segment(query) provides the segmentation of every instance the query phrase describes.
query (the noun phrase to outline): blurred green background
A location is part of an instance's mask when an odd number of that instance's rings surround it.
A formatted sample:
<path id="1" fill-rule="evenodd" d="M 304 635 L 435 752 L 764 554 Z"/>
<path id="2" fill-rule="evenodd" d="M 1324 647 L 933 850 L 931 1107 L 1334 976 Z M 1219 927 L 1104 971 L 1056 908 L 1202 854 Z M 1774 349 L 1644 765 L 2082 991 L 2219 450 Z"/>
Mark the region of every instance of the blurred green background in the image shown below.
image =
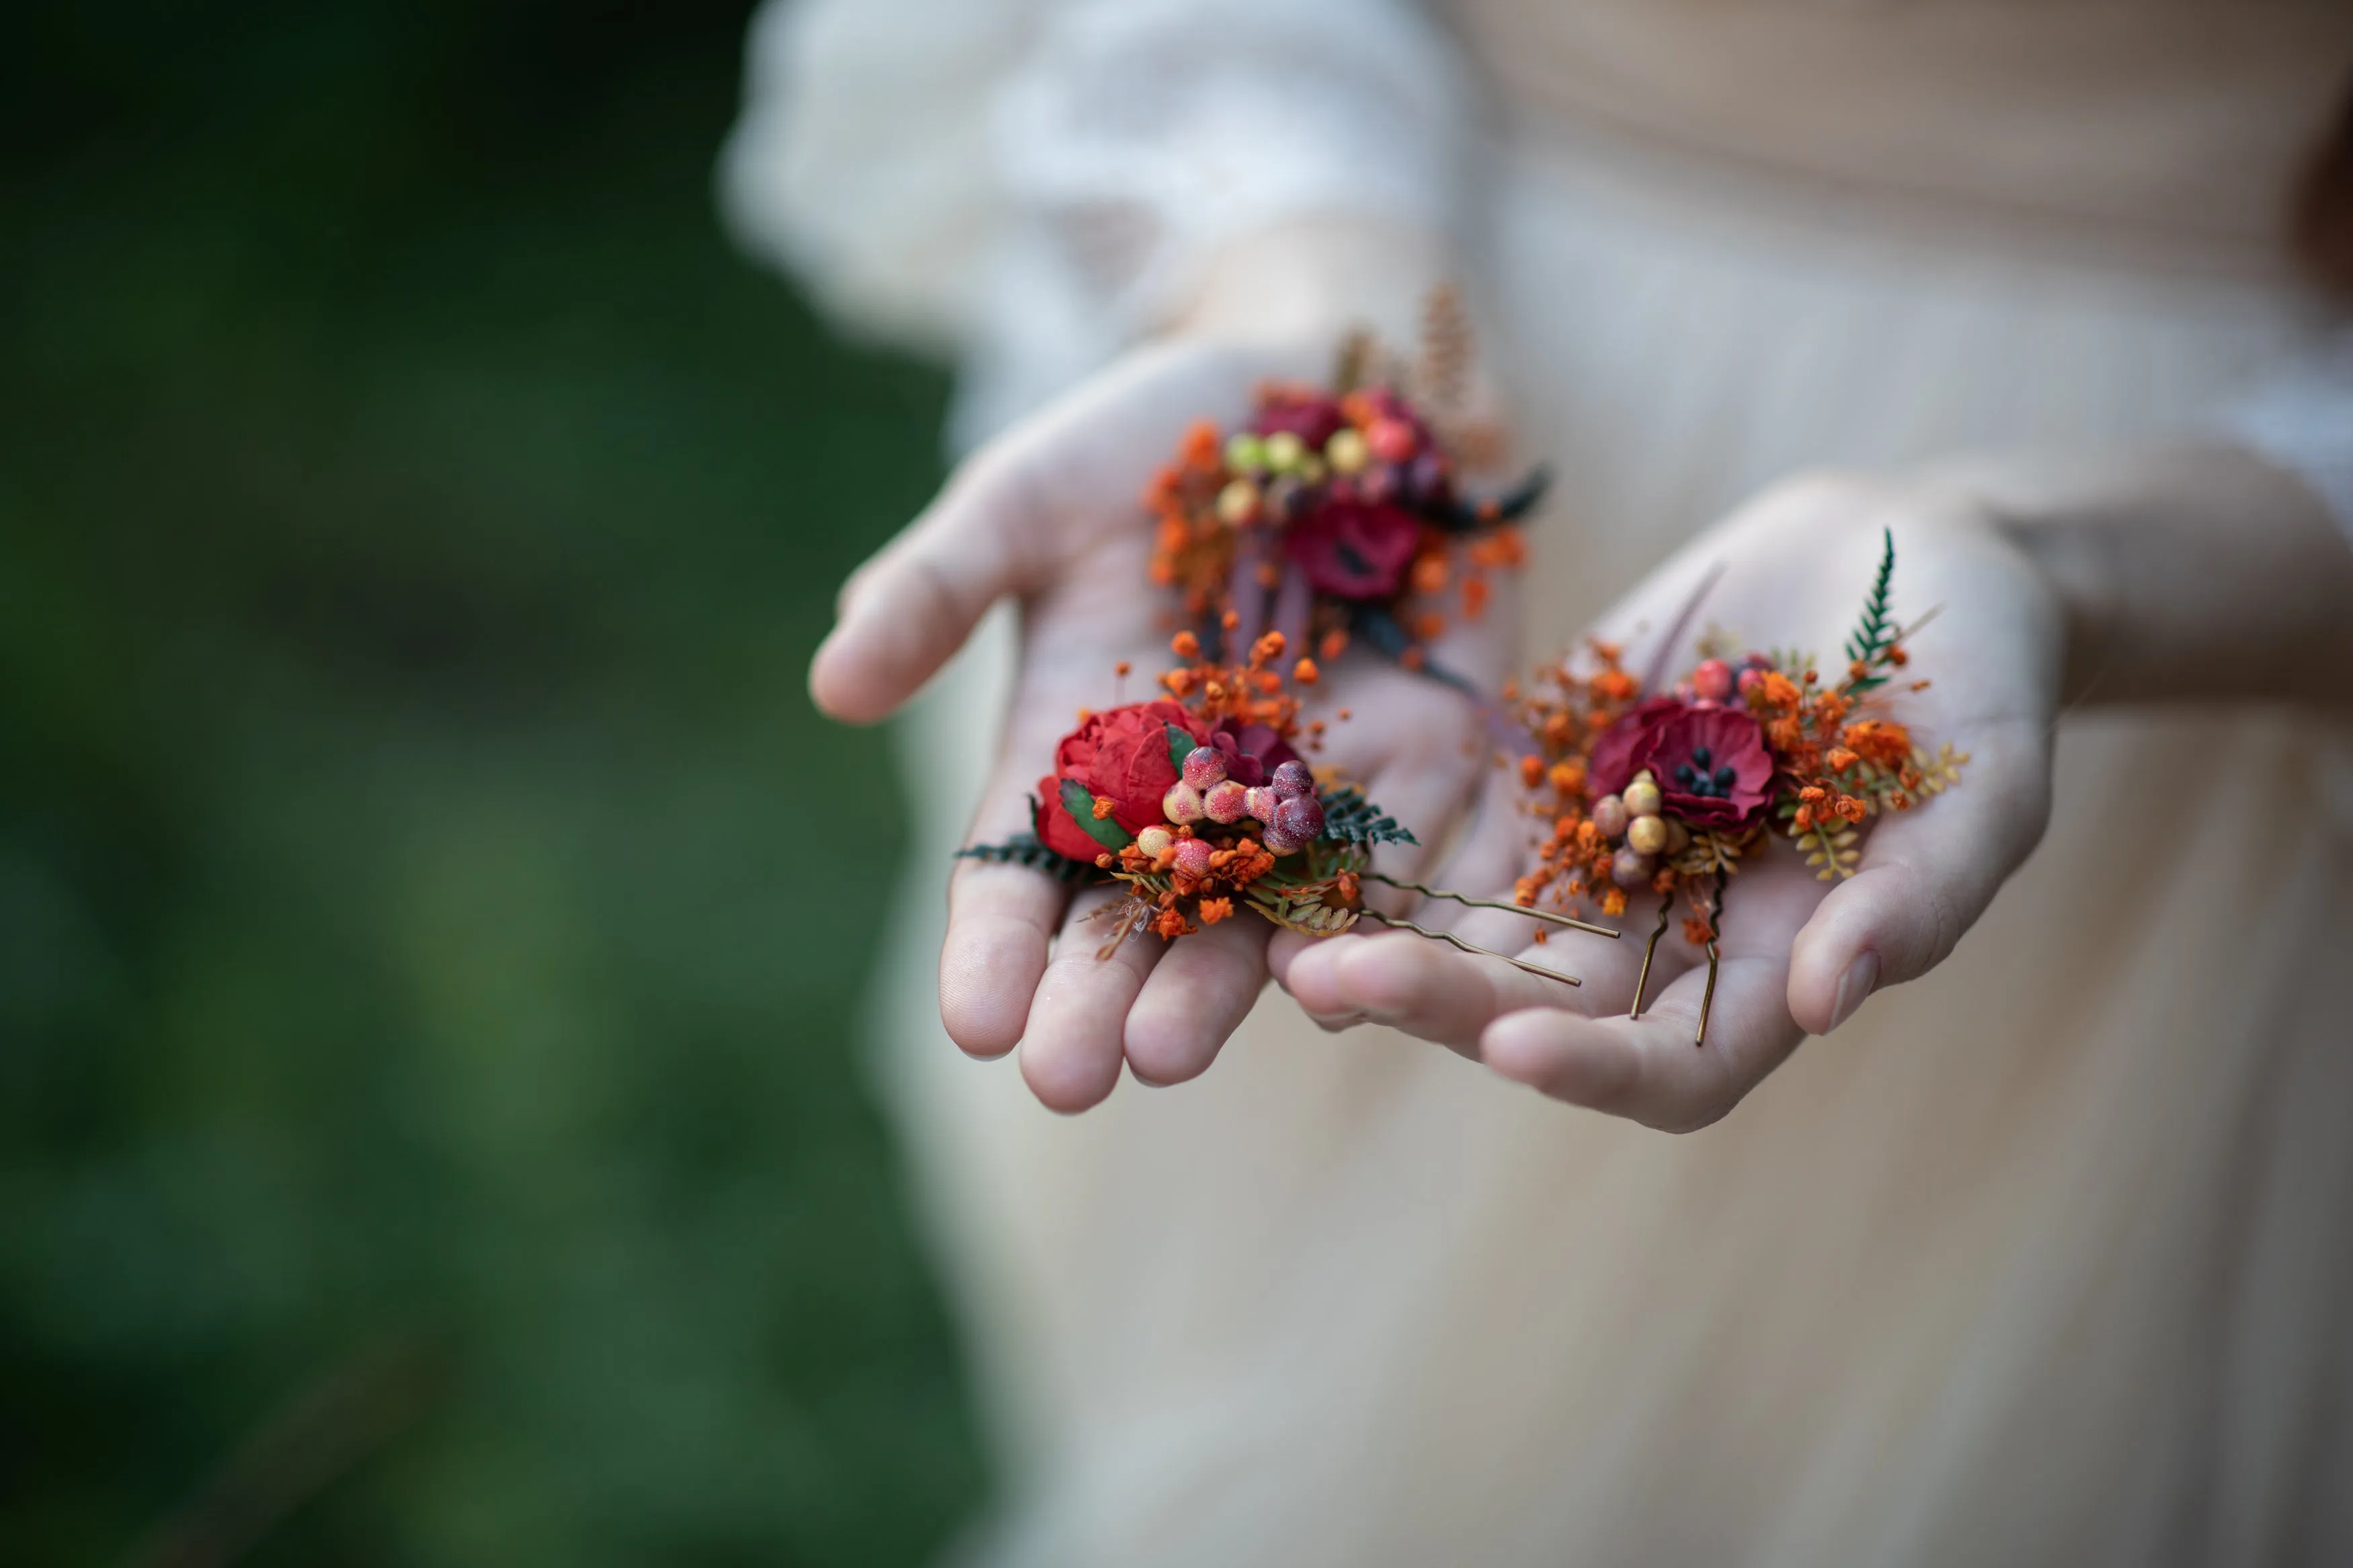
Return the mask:
<path id="1" fill-rule="evenodd" d="M 881 739 L 824 725 L 801 688 L 836 584 L 938 480 L 939 375 L 833 343 L 787 289 L 731 251 L 713 216 L 712 164 L 737 100 L 744 5 L 342 0 L 321 5 L 42 6 L 12 17 L 19 87 L 5 100 L 6 408 L 0 445 L 0 1530 L 7 1564 L 917 1563 L 936 1548 L 984 1485 L 947 1326 L 906 1224 L 885 1134 L 862 1089 L 851 1025 L 902 835 Z"/>

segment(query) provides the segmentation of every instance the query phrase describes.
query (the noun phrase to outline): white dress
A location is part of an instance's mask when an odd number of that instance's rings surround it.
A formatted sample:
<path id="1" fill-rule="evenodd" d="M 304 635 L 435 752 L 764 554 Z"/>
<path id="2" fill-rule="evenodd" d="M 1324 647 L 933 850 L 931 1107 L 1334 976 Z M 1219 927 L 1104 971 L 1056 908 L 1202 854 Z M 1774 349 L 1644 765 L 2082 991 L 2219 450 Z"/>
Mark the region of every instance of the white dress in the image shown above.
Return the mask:
<path id="1" fill-rule="evenodd" d="M 2353 779 L 2342 737 L 2307 715 L 2097 712 L 2062 730 L 2056 813 L 2042 847 L 1947 964 L 1802 1049 L 1723 1124 L 1677 1139 L 1546 1102 L 1439 1049 L 1372 1028 L 1326 1037 L 1270 994 L 1204 1079 L 1060 1120 L 1033 1104 L 1010 1065 L 968 1062 L 943 1037 L 933 1001 L 941 884 L 968 809 L 938 751 L 976 756 L 1009 645 L 998 626 L 928 692 L 908 779 L 920 817 L 905 902 L 875 994 L 876 1059 L 965 1330 L 1008 1495 L 962 1560 L 1024 1568 L 1234 1564 L 2312 1563 L 2353 1562 Z M 1525 441 L 1564 476 L 1530 583 L 1536 649 L 1555 647 L 1696 529 L 1790 470 L 2184 434 L 2331 330 L 2227 200 L 2192 214 L 2180 182 L 2116 180 L 2150 123 L 2180 131 L 2159 163 L 2284 161 L 2353 58 L 2341 8 L 2277 5 L 2257 17 L 2335 57 L 2308 70 L 2195 3 L 1853 6 L 1780 0 L 1722 35 L 1776 88 L 1748 118 L 1719 105 L 1725 62 L 1694 45 L 1744 9 L 1708 3 L 1463 5 L 1437 26 L 1404 7 L 1310 3 L 989 6 L 841 0 L 765 19 L 727 184 L 746 235 L 789 256 L 853 322 L 958 342 L 975 354 L 963 428 L 982 430 L 1148 329 L 1205 245 L 1283 213 L 1350 206 L 1451 224 L 1476 261 Z M 1957 113 L 2022 59 L 2084 58 L 2026 48 L 2043 28 L 2192 14 L 2193 49 L 2120 51 L 2167 114 L 2136 109 L 2114 165 L 1970 169 L 1932 123 L 1867 136 L 1791 108 L 1850 96 L 1877 118 Z M 2237 427 L 2304 471 L 2353 519 L 2353 369 L 2343 352 L 2243 406 Z M 2078 113 L 2095 149 L 2104 125 L 2061 74 L 2004 100 L 2016 116 Z M 2181 82 L 2213 79 L 2284 122 L 2251 138 Z M 1926 28 L 1847 60 L 1818 39 L 1894 17 Z M 1936 63 L 1945 90 L 1885 90 L 1905 51 Z M 1938 43 L 1971 10 L 1990 16 L 1981 59 Z M 997 132 L 936 144 L 989 101 Z"/>

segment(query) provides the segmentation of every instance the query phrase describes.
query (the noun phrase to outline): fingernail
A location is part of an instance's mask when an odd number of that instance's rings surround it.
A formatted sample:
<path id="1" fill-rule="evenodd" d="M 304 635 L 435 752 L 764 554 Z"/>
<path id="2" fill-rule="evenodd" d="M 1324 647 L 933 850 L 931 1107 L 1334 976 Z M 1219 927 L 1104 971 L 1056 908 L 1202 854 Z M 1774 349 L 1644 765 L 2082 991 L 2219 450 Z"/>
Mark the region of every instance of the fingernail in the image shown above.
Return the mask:
<path id="1" fill-rule="evenodd" d="M 1875 952 L 1866 951 L 1851 963 L 1839 983 L 1830 1028 L 1833 1030 L 1844 1023 L 1874 990 L 1880 977 L 1880 961 Z"/>

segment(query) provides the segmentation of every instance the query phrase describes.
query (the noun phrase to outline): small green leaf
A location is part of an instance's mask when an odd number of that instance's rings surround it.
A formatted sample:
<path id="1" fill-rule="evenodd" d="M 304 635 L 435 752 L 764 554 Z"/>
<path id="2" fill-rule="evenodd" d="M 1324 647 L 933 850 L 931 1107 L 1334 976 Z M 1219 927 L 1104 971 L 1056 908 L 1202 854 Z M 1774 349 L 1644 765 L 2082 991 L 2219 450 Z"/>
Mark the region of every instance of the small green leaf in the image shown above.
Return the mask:
<path id="1" fill-rule="evenodd" d="M 1181 772 L 1186 759 L 1198 744 L 1187 731 L 1173 724 L 1166 725 L 1169 755 L 1172 763 Z"/>
<path id="2" fill-rule="evenodd" d="M 1093 798 L 1076 780 L 1065 779 L 1060 784 L 1060 799 L 1065 809 L 1080 827 L 1113 854 L 1131 843 L 1131 837 L 1113 819 L 1097 819 L 1093 814 Z"/>

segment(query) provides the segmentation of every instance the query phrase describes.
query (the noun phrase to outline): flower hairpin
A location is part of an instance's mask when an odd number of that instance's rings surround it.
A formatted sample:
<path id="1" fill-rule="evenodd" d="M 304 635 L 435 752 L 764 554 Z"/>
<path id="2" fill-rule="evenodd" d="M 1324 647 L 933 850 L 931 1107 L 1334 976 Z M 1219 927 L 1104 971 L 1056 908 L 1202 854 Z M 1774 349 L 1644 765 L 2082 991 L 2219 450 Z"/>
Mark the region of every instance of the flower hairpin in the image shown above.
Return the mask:
<path id="1" fill-rule="evenodd" d="M 1847 642 L 1844 677 L 1826 683 L 1811 658 L 1783 649 L 1725 658 L 1715 636 L 1702 639 L 1700 661 L 1671 690 L 1647 696 L 1614 646 L 1593 642 L 1589 674 L 1561 664 L 1542 672 L 1522 714 L 1537 749 L 1518 763 L 1535 811 L 1553 823 L 1534 869 L 1514 889 L 1521 906 L 1591 904 L 1607 917 L 1623 913 L 1630 892 L 1647 889 L 1662 896 L 1658 921 L 1646 946 L 1631 1013 L 1639 1018 L 1650 968 L 1679 897 L 1690 903 L 1682 935 L 1709 961 L 1694 1044 L 1704 1044 L 1715 988 L 1726 885 L 1744 861 L 1777 833 L 1793 843 L 1823 881 L 1855 874 L 1862 828 L 1873 815 L 1909 809 L 1957 782 L 1968 756 L 1945 744 L 1933 753 L 1883 710 L 1883 690 L 1909 661 L 1904 641 L 1929 617 L 1899 627 L 1888 609 L 1895 552 L 1890 533 L 1857 628 Z"/>
<path id="2" fill-rule="evenodd" d="M 1198 637 L 1187 631 L 1173 639 L 1176 656 L 1190 661 L 1160 678 L 1167 696 L 1081 714 L 1078 727 L 1061 740 L 1034 799 L 1032 830 L 1003 842 L 967 847 L 960 857 L 1025 866 L 1074 883 L 1123 883 L 1126 895 L 1097 913 L 1111 930 L 1097 956 L 1106 958 L 1140 931 L 1174 941 L 1247 910 L 1285 929 L 1317 937 L 1337 934 L 1369 918 L 1574 985 L 1577 978 L 1479 947 L 1374 909 L 1362 896 L 1368 880 L 1613 937 L 1617 932 L 1563 914 L 1472 899 L 1388 878 L 1372 868 L 1376 845 L 1416 842 L 1412 835 L 1328 770 L 1320 777 L 1299 752 L 1319 746 L 1323 722 L 1304 723 L 1277 667 L 1288 646 L 1281 632 L 1261 633 L 1239 666 L 1204 659 Z"/>
<path id="3" fill-rule="evenodd" d="M 1390 658 L 1471 691 L 1468 681 L 1430 662 L 1423 646 L 1444 631 L 1446 596 L 1459 590 L 1459 612 L 1475 621 L 1492 595 L 1488 573 L 1520 566 L 1525 547 L 1514 522 L 1536 505 L 1547 480 L 1540 468 L 1505 493 L 1480 499 L 1461 487 L 1461 467 L 1496 444 L 1493 431 L 1457 416 L 1471 355 L 1468 324 L 1451 289 L 1432 295 L 1422 353 L 1414 363 L 1391 363 L 1361 333 L 1349 340 L 1329 387 L 1275 383 L 1260 386 L 1249 422 L 1230 434 L 1204 420 L 1187 432 L 1175 462 L 1155 474 L 1145 500 L 1158 523 L 1151 572 L 1155 584 L 1179 591 L 1185 610 L 1214 647 L 1229 628 L 1231 649 L 1246 649 L 1267 626 L 1283 632 L 1290 646 L 1331 659 L 1356 637 Z"/>

